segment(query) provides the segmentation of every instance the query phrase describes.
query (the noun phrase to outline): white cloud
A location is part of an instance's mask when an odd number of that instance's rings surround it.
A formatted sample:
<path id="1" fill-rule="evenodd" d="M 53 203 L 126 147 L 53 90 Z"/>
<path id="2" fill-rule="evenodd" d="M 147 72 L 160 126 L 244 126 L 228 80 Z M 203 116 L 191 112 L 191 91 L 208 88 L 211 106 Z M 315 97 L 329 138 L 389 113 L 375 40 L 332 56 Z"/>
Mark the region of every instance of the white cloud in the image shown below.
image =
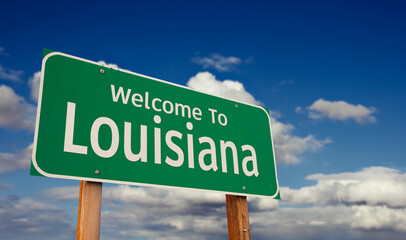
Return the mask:
<path id="1" fill-rule="evenodd" d="M 18 152 L 13 154 L 9 153 L 0 153 L 0 174 L 28 168 L 30 167 L 31 156 L 32 152 L 32 144 L 26 148 Z"/>
<path id="2" fill-rule="evenodd" d="M 299 106 L 295 108 L 295 113 L 299 113 L 297 114 L 303 113 L 303 109 Z"/>
<path id="3" fill-rule="evenodd" d="M 230 56 L 232 57 L 226 57 L 222 56 L 219 54 L 211 54 L 210 57 L 196 57 L 192 59 L 193 62 L 197 64 L 202 66 L 205 69 L 209 68 L 213 68 L 221 72 L 229 72 L 233 70 L 235 66 L 241 64 L 242 62 L 241 58 Z M 246 61 L 249 62 L 251 61 Z"/>
<path id="4" fill-rule="evenodd" d="M 103 204 L 101 232 L 105 239 L 132 239 L 136 238 L 153 239 L 223 239 L 227 233 L 227 224 L 225 208 L 225 198 L 224 194 L 188 190 L 154 187 L 155 188 L 136 187 L 125 185 L 103 186 Z M 40 194 L 49 201 L 77 200 L 79 187 L 75 187 L 65 187 L 50 189 Z M 263 203 L 264 206 L 269 208 L 269 204 Z"/>
<path id="5" fill-rule="evenodd" d="M 350 228 L 371 230 L 372 229 L 389 229 L 397 231 L 406 232 L 406 209 L 392 209 L 385 206 L 357 206 L 352 208 L 356 211 L 353 216 L 353 220 L 350 225 L 352 227 Z"/>
<path id="6" fill-rule="evenodd" d="M 140 187 L 136 187 L 125 185 L 118 185 L 114 186 L 104 186 L 103 193 L 102 230 L 103 234 L 107 239 L 112 236 L 121 239 L 132 239 L 137 237 L 141 238 L 152 239 L 224 239 L 227 235 L 226 202 L 224 194 L 191 190 L 155 187 L 151 188 Z M 49 201 L 63 201 L 74 200 L 78 198 L 78 186 L 73 187 L 65 187 L 50 189 L 40 194 Z M 249 197 L 248 202 L 251 213 L 260 211 L 278 209 L 278 203 L 275 199 L 265 198 Z"/>
<path id="7" fill-rule="evenodd" d="M 276 157 L 278 163 L 282 163 L 295 164 L 300 162 L 298 155 L 308 151 L 316 151 L 322 148 L 326 144 L 332 141 L 328 138 L 319 141 L 314 135 L 309 135 L 304 138 L 292 135 L 293 125 L 281 123 L 275 118 L 271 116 L 272 124 L 272 132 L 275 145 Z M 260 101 L 256 100 L 251 94 L 246 91 L 242 83 L 237 81 L 227 80 L 221 81 L 216 79 L 214 75 L 208 72 L 200 72 L 190 79 L 187 84 L 191 88 L 204 92 L 252 104 L 261 105 Z M 270 115 L 273 116 L 280 116 L 277 112 Z"/>
<path id="8" fill-rule="evenodd" d="M 312 105 L 307 108 L 309 111 L 309 117 L 313 119 L 330 118 L 330 119 L 344 121 L 349 119 L 353 119 L 357 122 L 361 124 L 368 123 L 375 123 L 376 119 L 373 115 L 376 111 L 376 109 L 372 107 L 369 108 L 359 104 L 357 105 L 350 104 L 344 101 L 329 101 L 322 99 L 318 99 L 320 100 L 315 101 Z"/>
<path id="9" fill-rule="evenodd" d="M 41 192 L 41 196 L 47 199 L 52 202 L 61 202 L 69 200 L 74 200 L 79 198 L 79 186 L 66 186 L 68 187 L 64 187 L 52 188 Z"/>
<path id="10" fill-rule="evenodd" d="M 3 67 L 0 63 L 0 79 L 16 82 L 22 82 L 21 77 L 23 73 L 23 71 L 19 70 L 14 70 Z"/>
<path id="11" fill-rule="evenodd" d="M 391 239 L 402 240 L 406 231 L 406 208 L 404 202 L 405 174 L 395 169 L 380 167 L 370 167 L 358 172 L 346 172 L 334 174 L 312 174 L 307 179 L 319 181 L 313 186 L 313 190 L 310 194 L 307 186 L 294 191 L 286 187 L 281 188 L 281 195 L 284 200 L 280 202 L 281 208 L 277 201 L 269 198 L 256 198 L 248 197 L 252 239 L 302 239 L 306 240 L 315 239 L 321 239 L 326 236 L 333 240 L 344 239 L 367 239 L 376 240 Z M 103 189 L 103 201 L 101 235 L 106 239 L 133 239 L 138 238 L 151 239 L 227 239 L 227 222 L 225 198 L 224 194 L 167 188 L 148 188 L 123 185 L 106 185 Z M 64 204 L 59 201 L 65 201 L 77 204 L 79 186 L 50 189 L 40 194 L 40 197 L 52 202 L 58 201 L 58 206 Z M 30 216 L 26 214 L 8 216 L 2 215 L 2 211 L 9 211 L 0 207 L 0 217 L 7 216 L 4 221 L 8 221 L 7 227 L 11 228 L 15 224 L 19 226 L 29 220 Z M 57 207 L 27 203 L 17 209 L 43 209 L 42 217 L 46 219 L 51 218 L 49 209 L 54 209 L 57 214 L 61 214 Z M 374 193 L 370 191 L 368 185 L 383 191 Z M 376 179 L 385 182 L 380 186 Z M 343 189 L 347 189 L 347 194 L 342 195 Z M 394 185 L 395 190 L 387 189 Z M 344 188 L 335 187 L 341 184 Z M 335 199 L 346 199 L 339 202 Z M 56 227 L 55 232 L 63 225 Z M 375 199 L 381 194 L 380 200 Z M 54 232 L 50 237 L 57 236 Z"/>
<path id="12" fill-rule="evenodd" d="M 288 188 L 282 188 L 281 193 L 281 198 L 289 204 L 294 204 L 301 205 L 305 204 L 318 205 L 338 204 L 357 205 L 368 205 L 373 206 L 382 205 L 395 208 L 406 208 L 406 173 L 402 173 L 398 170 L 384 167 L 369 167 L 357 172 L 351 172 L 327 175 L 323 174 L 316 174 L 308 176 L 307 179 L 317 181 L 316 185 L 302 188 L 297 190 Z"/>
<path id="13" fill-rule="evenodd" d="M 0 85 L 0 127 L 12 129 L 25 129 L 32 130 L 34 129 L 36 108 L 35 106 L 26 102 L 24 98 L 16 94 L 13 89 L 4 85 Z"/>
<path id="14" fill-rule="evenodd" d="M 261 103 L 253 97 L 250 93 L 246 91 L 242 83 L 238 82 L 239 81 L 227 80 L 221 81 L 216 79 L 214 75 L 209 72 L 199 72 L 194 76 L 190 78 L 187 84 L 190 88 L 211 94 L 220 96 L 240 101 L 256 105 L 260 105 Z"/>
<path id="15" fill-rule="evenodd" d="M 64 210 L 46 203 L 27 198 L 23 199 L 15 195 L 10 195 L 6 198 L 0 197 L 0 239 L 16 240 L 21 239 L 74 239 L 76 226 L 71 223 L 73 219 Z"/>
<path id="16" fill-rule="evenodd" d="M 325 239 L 325 235 L 330 239 L 372 239 L 376 240 L 395 239 L 400 240 L 404 238 L 406 222 L 406 214 L 405 209 L 390 209 L 386 207 L 378 206 L 350 206 L 341 205 L 337 206 L 320 206 L 303 208 L 292 208 L 286 207 L 280 208 L 274 211 L 267 211 L 257 212 L 250 215 L 251 231 L 254 239 L 302 239 L 306 240 L 315 239 Z"/>
<path id="17" fill-rule="evenodd" d="M 320 236 L 328 235 L 330 239 L 403 239 L 406 228 L 406 174 L 398 170 L 384 167 L 369 167 L 357 172 L 347 172 L 335 174 L 316 174 L 308 176 L 308 180 L 317 180 L 316 184 L 295 190 L 285 187 L 281 187 L 282 207 L 269 211 L 254 212 L 251 216 L 252 232 L 256 232 L 256 237 L 265 239 L 270 236 L 279 239 L 316 239 Z"/>
<path id="18" fill-rule="evenodd" d="M 279 163 L 296 164 L 300 162 L 299 155 L 305 152 L 310 151 L 314 152 L 320 150 L 327 144 L 332 142 L 331 139 L 327 138 L 323 140 L 318 140 L 315 136 L 311 135 L 304 137 L 300 137 L 292 135 L 292 131 L 294 130 L 294 126 L 290 124 L 287 124 L 280 122 L 275 118 L 271 116 L 272 126 L 272 134 L 275 146 L 276 159 Z"/>
<path id="19" fill-rule="evenodd" d="M 28 82 L 31 89 L 31 91 L 30 96 L 32 101 L 38 102 L 39 92 L 40 83 L 41 77 L 41 71 L 37 71 L 39 72 L 35 72 L 33 76 L 29 79 L 29 82 Z"/>
<path id="20" fill-rule="evenodd" d="M 97 62 L 102 66 L 103 66 L 115 69 L 119 69 L 118 65 L 117 64 L 107 63 L 105 61 L 101 60 Z"/>
<path id="21" fill-rule="evenodd" d="M 196 214 L 200 212 L 192 209 L 198 209 L 201 207 L 207 206 L 220 209 L 224 207 L 225 199 L 225 195 L 222 193 L 209 192 L 203 191 L 156 187 L 137 187 L 126 185 L 118 185 L 116 186 L 103 188 L 103 201 L 108 205 L 113 205 L 118 202 L 126 204 L 138 204 L 148 208 L 159 205 L 166 208 L 168 213 L 196 211 Z M 66 187 L 53 188 L 42 192 L 41 195 L 50 200 L 59 202 L 64 201 L 77 199 L 79 197 L 78 186 L 70 186 Z M 256 197 L 248 197 L 249 207 L 256 211 L 267 210 L 278 208 L 278 201 L 270 198 Z M 199 214 L 205 214 L 205 210 Z"/>

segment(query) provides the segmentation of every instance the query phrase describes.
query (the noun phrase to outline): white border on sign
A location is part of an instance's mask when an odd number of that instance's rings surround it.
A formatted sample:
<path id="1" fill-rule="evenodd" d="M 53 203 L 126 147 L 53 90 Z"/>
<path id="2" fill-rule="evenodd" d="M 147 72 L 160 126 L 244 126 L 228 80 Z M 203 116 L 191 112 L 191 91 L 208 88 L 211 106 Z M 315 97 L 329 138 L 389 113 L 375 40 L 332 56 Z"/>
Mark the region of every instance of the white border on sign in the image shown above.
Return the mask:
<path id="1" fill-rule="evenodd" d="M 65 175 L 51 174 L 44 171 L 39 167 L 36 161 L 36 151 L 37 147 L 38 131 L 40 119 L 41 106 L 42 100 L 43 84 L 45 69 L 45 65 L 47 60 L 53 56 L 59 55 L 90 63 L 98 66 L 105 67 L 96 62 L 73 56 L 64 53 L 58 52 L 51 52 L 44 57 L 42 61 L 41 76 L 37 109 L 36 123 L 35 128 L 33 147 L 32 157 L 32 161 L 33 165 L 38 172 L 44 176 L 54 178 L 68 179 L 75 180 L 81 180 L 97 182 L 103 182 L 117 184 L 137 185 L 138 186 L 154 187 L 158 186 L 163 187 L 192 190 L 221 193 L 235 195 L 247 196 L 264 197 L 270 197 L 275 198 L 279 193 L 279 185 L 277 176 L 276 163 L 273 139 L 272 136 L 272 127 L 271 123 L 270 114 L 262 107 L 247 103 L 241 102 L 237 100 L 221 97 L 196 90 L 192 89 L 188 87 L 144 75 L 132 72 L 127 70 L 117 69 L 112 69 L 119 71 L 124 72 L 129 74 L 146 78 L 186 89 L 208 95 L 236 102 L 258 108 L 264 111 L 269 119 L 270 131 L 273 155 L 275 170 L 275 175 L 277 187 L 277 190 L 275 194 L 271 196 L 263 195 L 248 194 L 237 192 L 230 192 L 215 190 L 192 188 L 181 187 L 175 186 L 171 186 L 156 184 L 150 184 L 133 182 L 129 182 L 123 181 L 92 178 L 69 176 Z"/>

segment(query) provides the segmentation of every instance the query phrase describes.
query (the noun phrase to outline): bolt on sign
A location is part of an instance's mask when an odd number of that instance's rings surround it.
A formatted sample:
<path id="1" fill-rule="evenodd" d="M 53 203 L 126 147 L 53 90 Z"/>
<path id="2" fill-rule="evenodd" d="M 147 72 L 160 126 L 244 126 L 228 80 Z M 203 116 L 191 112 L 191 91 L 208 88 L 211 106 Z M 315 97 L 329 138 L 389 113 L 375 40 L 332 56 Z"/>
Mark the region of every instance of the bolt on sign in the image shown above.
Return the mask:
<path id="1" fill-rule="evenodd" d="M 178 85 L 124 70 L 109 68 L 98 63 L 65 54 L 48 50 L 44 51 L 31 170 L 32 175 L 40 175 L 48 177 L 151 186 L 155 185 L 215 191 L 239 195 L 255 195 L 277 197 L 278 187 L 269 113 L 265 108 L 207 94 Z"/>

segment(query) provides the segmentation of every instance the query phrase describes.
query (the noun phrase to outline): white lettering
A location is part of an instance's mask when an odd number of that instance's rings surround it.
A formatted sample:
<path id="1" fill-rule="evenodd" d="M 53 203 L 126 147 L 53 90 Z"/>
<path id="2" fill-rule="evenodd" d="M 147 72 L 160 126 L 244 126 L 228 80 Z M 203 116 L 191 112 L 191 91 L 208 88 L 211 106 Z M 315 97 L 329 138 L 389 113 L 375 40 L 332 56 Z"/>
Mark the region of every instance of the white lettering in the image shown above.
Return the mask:
<path id="1" fill-rule="evenodd" d="M 191 118 L 191 114 L 190 107 L 188 105 L 184 105 L 179 103 L 175 103 L 175 115 L 179 115 L 179 106 L 181 109 L 182 115 L 180 116 L 185 117 L 185 108 L 187 111 L 188 118 Z"/>
<path id="2" fill-rule="evenodd" d="M 155 128 L 154 131 L 154 141 L 155 149 L 154 153 L 155 157 L 155 163 L 157 164 L 161 164 L 161 129 L 159 128 Z M 155 115 L 154 118 L 154 120 L 156 124 L 160 124 L 161 122 L 161 117 L 157 115 Z"/>
<path id="3" fill-rule="evenodd" d="M 182 165 L 184 161 L 184 155 L 182 149 L 172 141 L 172 137 L 176 137 L 180 139 L 182 139 L 182 134 L 179 132 L 172 130 L 170 131 L 168 131 L 165 138 L 167 146 L 172 150 L 178 155 L 178 159 L 176 160 L 174 160 L 170 158 L 167 156 L 165 162 L 170 165 L 174 167 L 178 167 Z"/>
<path id="4" fill-rule="evenodd" d="M 124 151 L 126 158 L 130 161 L 138 161 L 140 158 L 142 162 L 147 162 L 147 126 L 143 125 L 141 125 L 140 130 L 140 152 L 137 154 L 132 153 L 131 144 L 132 135 L 131 130 L 131 123 L 127 122 L 125 122 L 124 137 Z"/>
<path id="5" fill-rule="evenodd" d="M 227 162 L 226 149 L 229 148 L 231 149 L 233 158 L 234 172 L 235 174 L 239 174 L 238 158 L 237 151 L 236 147 L 234 143 L 230 141 L 224 142 L 222 139 L 220 142 L 221 155 L 222 167 L 222 171 L 226 173 L 227 171 Z"/>
<path id="6" fill-rule="evenodd" d="M 173 112 L 173 106 L 172 102 L 171 102 L 167 100 L 163 102 L 163 109 L 165 113 L 170 114 Z M 165 107 L 168 106 L 169 106 L 169 110 Z"/>
<path id="7" fill-rule="evenodd" d="M 155 130 L 149 134 L 154 139 L 149 150 L 148 145 L 148 125 L 140 125 L 139 138 L 134 136 L 132 132 L 132 123 L 124 121 L 123 131 L 124 136 L 123 138 L 124 142 L 121 149 L 128 161 L 144 164 L 148 162 L 147 156 L 154 154 L 154 164 L 162 164 L 162 158 L 170 167 L 181 167 L 185 161 L 185 154 L 184 149 L 187 148 L 188 168 L 195 169 L 195 161 L 193 126 L 191 122 L 186 122 L 187 133 L 183 133 L 175 130 L 167 130 L 163 133 L 160 127 L 162 120 L 158 114 L 154 116 L 155 127 L 149 126 Z M 120 133 L 116 123 L 111 119 L 107 117 L 99 117 L 93 123 L 90 130 L 90 144 L 95 154 L 103 158 L 111 158 L 117 153 L 120 140 Z M 239 163 L 238 153 L 236 145 L 231 141 L 219 140 L 222 173 L 228 173 L 228 164 L 233 164 L 234 174 L 239 174 L 240 165 L 245 175 L 249 177 L 259 175 L 256 152 L 253 146 L 249 145 L 240 146 L 245 157 Z M 75 124 L 76 104 L 72 102 L 67 102 L 67 106 L 64 145 L 64 152 L 67 152 L 87 155 L 88 146 L 74 144 L 74 132 Z M 204 136 L 197 139 L 200 145 L 207 143 L 206 148 L 199 147 L 200 151 L 197 156 L 200 169 L 207 171 L 213 170 L 215 172 L 218 170 L 216 144 L 211 137 Z M 164 144 L 175 153 L 162 156 L 162 134 L 165 134 L 165 139 Z M 107 147 L 105 142 L 110 140 L 99 134 L 104 134 L 106 130 L 102 125 L 107 125 L 111 132 L 111 141 L 109 146 Z M 173 110 L 173 106 L 169 101 L 165 101 L 161 110 L 165 111 Z M 163 102 L 159 99 L 153 99 L 151 107 L 157 109 L 156 102 Z M 223 117 L 218 118 L 220 123 L 226 123 L 225 115 L 218 114 Z M 125 98 L 123 94 L 116 93 L 117 102 L 121 95 L 124 102 Z M 133 148 L 138 149 L 139 144 L 139 149 L 138 153 L 132 152 Z M 213 115 L 218 111 L 211 109 Z M 175 104 L 176 108 L 183 107 Z M 186 139 L 183 138 L 183 134 L 187 135 Z M 141 99 L 138 97 L 133 97 L 133 99 Z M 185 143 L 187 147 L 181 148 Z M 101 143 L 103 147 L 109 149 L 102 149 Z"/>
<path id="8" fill-rule="evenodd" d="M 149 110 L 150 109 L 149 104 L 149 92 L 145 92 L 145 108 Z"/>
<path id="9" fill-rule="evenodd" d="M 162 109 L 158 109 L 155 104 L 157 101 L 160 102 L 162 102 L 162 100 L 158 98 L 154 98 L 152 101 L 152 106 L 154 110 L 158 112 L 162 111 Z"/>
<path id="10" fill-rule="evenodd" d="M 132 97 L 132 104 L 137 107 L 142 107 L 142 104 L 138 104 L 135 102 L 141 102 L 141 103 L 143 102 L 143 98 L 141 94 L 135 93 L 137 94 L 133 94 Z"/>
<path id="11" fill-rule="evenodd" d="M 131 91 L 131 89 L 128 89 L 127 92 L 127 94 L 124 98 L 124 91 L 122 87 L 119 87 L 119 89 L 116 95 L 115 90 L 115 86 L 113 85 L 111 85 L 111 88 L 113 100 L 115 102 L 117 102 L 120 96 L 121 96 L 121 97 L 123 104 L 127 104 Z"/>
<path id="12" fill-rule="evenodd" d="M 218 111 L 214 109 L 209 109 L 211 108 L 207 109 L 211 112 L 212 120 L 213 125 L 215 122 L 215 113 Z"/>
<path id="13" fill-rule="evenodd" d="M 246 176 L 250 176 L 255 175 L 256 177 L 259 175 L 257 165 L 257 159 L 255 150 L 252 146 L 248 145 L 243 145 L 242 148 L 243 151 L 249 150 L 251 152 L 251 156 L 248 156 L 243 159 L 242 165 L 243 171 Z M 253 167 L 252 171 L 249 171 L 247 167 L 248 160 L 249 161 L 251 161 L 253 166 Z"/>
<path id="14" fill-rule="evenodd" d="M 197 120 L 201 120 L 202 113 L 201 109 L 197 108 L 193 108 L 193 112 L 192 115 L 193 113 L 193 118 Z"/>
<path id="15" fill-rule="evenodd" d="M 223 114 L 219 114 L 218 116 L 218 120 L 221 125 L 223 126 L 227 125 L 227 117 Z M 223 120 L 220 119 L 224 118 L 223 119 Z"/>
<path id="16" fill-rule="evenodd" d="M 202 150 L 199 154 L 198 158 L 200 167 L 205 171 L 210 171 L 208 170 L 213 169 L 215 172 L 218 169 L 216 161 L 216 153 L 215 144 L 213 140 L 211 138 L 207 137 L 200 137 L 199 140 L 200 144 L 204 142 L 205 143 L 209 143 L 210 147 L 209 149 Z M 208 165 L 206 165 L 204 161 L 204 157 L 209 154 L 211 155 L 211 163 Z"/>
<path id="17" fill-rule="evenodd" d="M 188 158 L 189 168 L 194 168 L 194 154 L 193 139 L 193 135 L 191 134 L 187 134 L 187 138 L 188 154 Z M 193 124 L 190 122 L 187 123 L 187 128 L 188 130 L 192 130 L 193 128 Z"/>
<path id="18" fill-rule="evenodd" d="M 75 121 L 75 108 L 76 104 L 68 101 L 67 105 L 67 109 L 66 122 L 65 131 L 64 148 L 64 152 L 69 152 L 81 154 L 87 154 L 87 148 L 88 147 L 79 145 L 73 144 L 74 129 Z"/>
<path id="19" fill-rule="evenodd" d="M 105 158 L 109 158 L 113 156 L 116 152 L 118 148 L 119 144 L 119 132 L 117 126 L 113 120 L 109 118 L 105 117 L 99 117 L 99 118 L 95 120 L 91 128 L 91 145 L 95 153 L 99 156 Z M 99 141 L 99 133 L 100 127 L 105 124 L 110 127 L 112 134 L 112 139 L 110 148 L 108 150 L 104 150 L 100 148 Z"/>

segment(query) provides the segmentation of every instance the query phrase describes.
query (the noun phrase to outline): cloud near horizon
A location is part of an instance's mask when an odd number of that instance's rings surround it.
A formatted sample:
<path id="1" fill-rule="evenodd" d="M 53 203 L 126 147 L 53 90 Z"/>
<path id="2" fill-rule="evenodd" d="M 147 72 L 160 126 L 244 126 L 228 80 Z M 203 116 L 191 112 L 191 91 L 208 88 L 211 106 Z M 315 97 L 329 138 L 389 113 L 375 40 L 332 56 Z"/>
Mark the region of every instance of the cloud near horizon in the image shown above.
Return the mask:
<path id="1" fill-rule="evenodd" d="M 352 205 L 386 206 L 392 208 L 406 208 L 406 173 L 402 173 L 399 170 L 385 167 L 369 167 L 357 172 L 348 172 L 336 174 L 315 174 L 307 176 L 306 180 L 313 180 L 317 181 L 316 185 L 308 187 L 304 187 L 298 190 L 287 188 L 283 188 L 283 194 L 282 199 L 290 204 L 301 205 L 335 205 L 339 204 Z"/>
<path id="2" fill-rule="evenodd" d="M 352 172 L 345 172 L 330 174 L 314 174 L 307 176 L 306 180 L 316 180 L 314 184 L 296 189 L 281 187 L 282 201 L 267 198 L 248 197 L 248 206 L 250 213 L 251 232 L 253 239 L 263 239 L 276 238 L 284 240 L 291 239 L 301 239 L 306 240 L 317 239 L 320 235 L 327 234 L 333 239 L 357 239 L 358 235 L 371 240 L 377 240 L 382 239 L 379 233 L 385 232 L 385 237 L 398 240 L 403 239 L 406 230 L 405 173 L 395 169 L 379 166 L 375 166 Z M 139 187 L 124 185 L 109 185 L 103 187 L 103 204 L 101 233 L 107 239 L 132 239 L 139 237 L 146 239 L 222 239 L 227 238 L 227 221 L 225 199 L 224 194 L 182 189 L 155 187 Z M 56 203 L 61 206 L 65 202 L 77 201 L 79 186 L 70 186 L 49 189 L 39 194 L 40 198 L 51 203 L 50 209 Z M 23 213 L 19 218 L 25 218 Z M 51 213 L 45 212 L 45 216 Z"/>

